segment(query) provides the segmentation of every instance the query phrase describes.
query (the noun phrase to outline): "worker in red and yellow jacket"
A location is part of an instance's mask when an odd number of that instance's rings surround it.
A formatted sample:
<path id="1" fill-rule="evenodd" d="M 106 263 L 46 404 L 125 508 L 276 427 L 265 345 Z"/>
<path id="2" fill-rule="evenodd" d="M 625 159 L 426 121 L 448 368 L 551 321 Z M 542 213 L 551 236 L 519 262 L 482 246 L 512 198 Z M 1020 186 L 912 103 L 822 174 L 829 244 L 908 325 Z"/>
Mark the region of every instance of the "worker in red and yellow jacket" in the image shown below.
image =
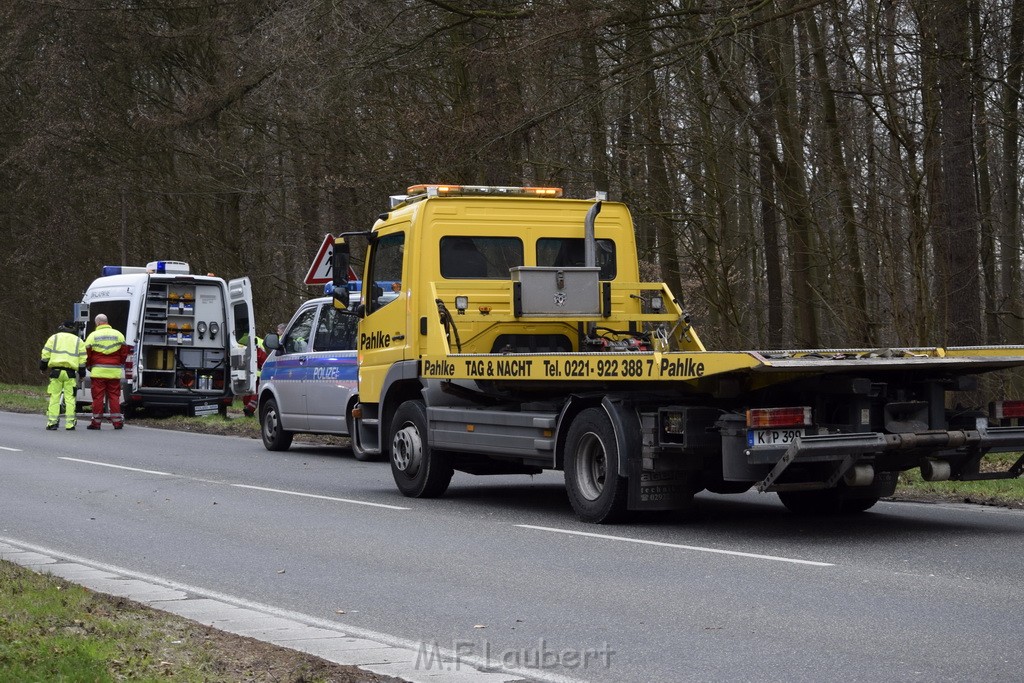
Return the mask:
<path id="1" fill-rule="evenodd" d="M 109 418 L 115 429 L 122 429 L 123 425 L 120 402 L 122 370 L 130 348 L 121 332 L 111 327 L 105 314 L 99 314 L 94 318 L 96 327 L 86 339 L 87 363 L 91 378 L 92 412 L 92 420 L 86 429 L 93 430 L 100 429 L 105 397 L 109 407 Z"/>

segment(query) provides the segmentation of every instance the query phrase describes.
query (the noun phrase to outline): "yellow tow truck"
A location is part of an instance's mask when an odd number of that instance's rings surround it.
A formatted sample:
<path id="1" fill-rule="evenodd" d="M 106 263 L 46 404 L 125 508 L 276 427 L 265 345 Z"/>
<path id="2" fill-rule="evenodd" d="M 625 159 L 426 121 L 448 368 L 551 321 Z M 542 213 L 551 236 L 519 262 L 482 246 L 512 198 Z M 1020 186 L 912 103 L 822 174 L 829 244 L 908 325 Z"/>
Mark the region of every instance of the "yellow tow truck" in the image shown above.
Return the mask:
<path id="1" fill-rule="evenodd" d="M 895 490 L 898 472 L 918 467 L 926 480 L 1018 477 L 1024 469 L 1024 455 L 1006 472 L 983 472 L 980 463 L 989 452 L 1024 452 L 1024 401 L 996 400 L 982 409 L 948 409 L 950 394 L 976 395 L 978 374 L 1024 366 L 1024 347 L 707 351 L 678 300 L 663 283 L 641 282 L 631 215 L 621 203 L 563 198 L 559 188 L 417 185 L 392 200 L 370 231 L 341 234 L 334 247 L 334 274 L 347 274 L 352 240 L 367 239 L 362 293 L 351 302 L 341 277 L 335 287 L 336 305 L 358 315 L 359 402 L 351 414 L 353 448 L 362 455 L 389 459 L 397 487 L 408 497 L 442 496 L 456 470 L 481 475 L 563 470 L 570 503 L 580 519 L 601 524 L 619 519 L 626 510 L 674 510 L 690 505 L 695 492 L 738 493 L 752 488 L 776 493 L 791 511 L 813 514 L 860 513 Z"/>

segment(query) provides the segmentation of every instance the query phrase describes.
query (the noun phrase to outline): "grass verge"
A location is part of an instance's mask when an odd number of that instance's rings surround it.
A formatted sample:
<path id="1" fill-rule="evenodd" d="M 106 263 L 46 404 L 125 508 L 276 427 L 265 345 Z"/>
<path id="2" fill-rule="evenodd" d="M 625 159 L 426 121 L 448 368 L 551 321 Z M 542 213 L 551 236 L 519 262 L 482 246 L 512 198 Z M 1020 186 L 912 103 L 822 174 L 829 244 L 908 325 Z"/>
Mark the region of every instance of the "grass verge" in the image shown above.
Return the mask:
<path id="1" fill-rule="evenodd" d="M 101 683 L 110 681 L 235 683 L 239 681 L 287 683 L 378 681 L 397 681 L 347 666 L 336 665 L 316 657 L 224 632 L 120 598 L 98 594 L 55 577 L 37 573 L 5 561 L 0 561 L 0 681 L 49 681 Z"/>
<path id="2" fill-rule="evenodd" d="M 923 480 L 919 470 L 915 469 L 901 473 L 898 487 L 894 499 L 951 501 L 987 505 L 1001 506 L 1024 509 L 1024 478 L 975 481 L 960 481 L 930 482 Z M 983 463 L 983 471 L 1007 471 L 1016 461 L 1020 454 L 998 453 L 987 457 Z"/>

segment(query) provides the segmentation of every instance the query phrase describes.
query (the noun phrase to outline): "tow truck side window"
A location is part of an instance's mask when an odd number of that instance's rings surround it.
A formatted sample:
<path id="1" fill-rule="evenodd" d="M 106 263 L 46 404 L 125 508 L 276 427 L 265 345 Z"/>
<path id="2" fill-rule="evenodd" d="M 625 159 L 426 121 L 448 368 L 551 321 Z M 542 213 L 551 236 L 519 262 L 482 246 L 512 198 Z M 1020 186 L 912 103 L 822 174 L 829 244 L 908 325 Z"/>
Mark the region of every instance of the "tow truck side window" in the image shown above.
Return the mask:
<path id="1" fill-rule="evenodd" d="M 581 238 L 542 238 L 537 240 L 537 265 L 544 267 L 583 267 L 585 263 L 585 240 Z M 596 239 L 596 264 L 600 269 L 599 280 L 613 280 L 616 275 L 615 244 L 612 239 Z"/>
<path id="2" fill-rule="evenodd" d="M 289 330 L 286 333 L 282 345 L 285 353 L 302 353 L 307 351 L 309 346 L 309 341 L 313 323 L 313 319 L 316 312 L 316 308 L 309 308 L 301 313 Z"/>
<path id="3" fill-rule="evenodd" d="M 510 268 L 524 265 L 522 241 L 518 238 L 510 237 L 487 237 L 447 236 L 440 239 L 440 269 L 442 277 L 449 279 L 510 279 Z"/>
<path id="4" fill-rule="evenodd" d="M 390 292 L 385 293 L 379 282 L 401 282 L 404 250 L 404 233 L 396 232 L 381 237 L 374 246 L 371 258 L 370 272 L 366 282 L 370 283 L 366 298 L 366 310 L 368 314 L 378 310 L 397 298 Z"/>

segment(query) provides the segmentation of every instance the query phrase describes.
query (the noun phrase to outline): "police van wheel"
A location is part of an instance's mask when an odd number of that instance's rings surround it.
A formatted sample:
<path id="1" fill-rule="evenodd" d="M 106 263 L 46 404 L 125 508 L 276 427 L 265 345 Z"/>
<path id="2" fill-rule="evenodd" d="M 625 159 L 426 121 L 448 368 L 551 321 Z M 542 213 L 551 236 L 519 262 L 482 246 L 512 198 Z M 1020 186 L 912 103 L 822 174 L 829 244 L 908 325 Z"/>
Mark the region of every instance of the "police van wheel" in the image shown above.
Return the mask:
<path id="1" fill-rule="evenodd" d="M 431 449 L 427 440 L 427 424 L 425 407 L 422 401 L 414 400 L 402 403 L 395 414 L 390 432 L 391 439 L 390 458 L 392 472 L 397 486 L 404 496 L 419 498 L 440 497 L 448 487 L 454 472 L 444 453 Z"/>
<path id="2" fill-rule="evenodd" d="M 260 414 L 261 436 L 266 449 L 273 451 L 280 451 L 287 450 L 292 443 L 293 433 L 282 428 L 278 407 L 274 399 L 268 399 L 262 407 Z"/>
<path id="3" fill-rule="evenodd" d="M 629 481 L 619 473 L 619 461 L 614 429 L 606 413 L 601 408 L 588 408 L 580 413 L 572 422 L 567 435 L 564 464 L 566 489 L 572 506 L 578 518 L 582 521 L 596 523 L 611 523 L 621 518 L 626 508 Z"/>
<path id="4" fill-rule="evenodd" d="M 355 431 L 355 422 L 350 412 L 346 419 L 347 430 L 350 438 L 352 452 L 355 459 L 362 462 L 368 462 L 378 460 L 379 456 L 369 453 L 360 446 Z"/>

